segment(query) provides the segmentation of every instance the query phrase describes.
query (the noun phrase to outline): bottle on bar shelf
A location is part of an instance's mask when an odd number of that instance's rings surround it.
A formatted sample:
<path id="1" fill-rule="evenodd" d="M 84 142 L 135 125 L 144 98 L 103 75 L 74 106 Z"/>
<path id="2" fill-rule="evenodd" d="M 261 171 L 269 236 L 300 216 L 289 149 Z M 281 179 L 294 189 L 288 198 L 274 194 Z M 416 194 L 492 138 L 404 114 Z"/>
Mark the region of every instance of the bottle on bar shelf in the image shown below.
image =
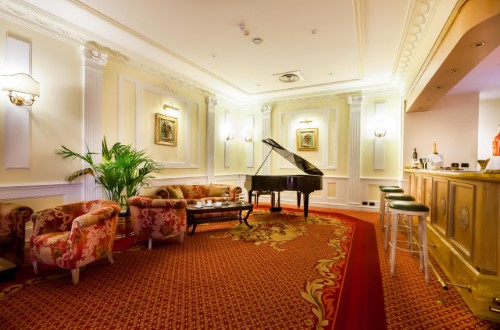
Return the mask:
<path id="1" fill-rule="evenodd" d="M 438 154 L 437 149 L 437 145 L 435 142 L 433 145 L 433 154 L 437 154 L 436 155 Z"/>
<path id="2" fill-rule="evenodd" d="M 494 138 L 492 142 L 492 155 L 495 156 L 500 156 L 500 124 L 499 122 L 498 129 L 498 133 Z"/>

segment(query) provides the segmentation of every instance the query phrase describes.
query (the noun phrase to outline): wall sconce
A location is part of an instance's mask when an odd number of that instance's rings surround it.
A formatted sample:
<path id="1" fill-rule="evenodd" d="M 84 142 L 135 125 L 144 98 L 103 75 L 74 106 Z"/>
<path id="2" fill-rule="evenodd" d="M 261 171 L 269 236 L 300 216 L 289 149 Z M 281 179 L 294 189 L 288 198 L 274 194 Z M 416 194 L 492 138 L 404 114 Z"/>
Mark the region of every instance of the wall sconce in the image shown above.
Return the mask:
<path id="1" fill-rule="evenodd" d="M 253 142 L 253 130 L 251 129 L 246 129 L 244 135 L 244 140 L 245 142 L 249 142 L 249 143 Z"/>
<path id="2" fill-rule="evenodd" d="M 374 134 L 376 138 L 381 138 L 385 137 L 386 133 L 386 125 L 384 121 L 379 121 L 375 123 L 374 132 Z"/>
<path id="3" fill-rule="evenodd" d="M 164 104 L 163 107 L 164 110 L 173 109 L 171 110 L 179 111 L 179 108 L 175 107 L 171 101 L 170 104 Z"/>
<path id="4" fill-rule="evenodd" d="M 234 139 L 234 135 L 232 133 L 228 133 L 225 138 L 226 141 L 229 141 Z"/>
<path id="5" fill-rule="evenodd" d="M 24 73 L 18 73 L 11 75 L 2 75 L 2 91 L 8 91 L 8 96 L 12 104 L 19 106 L 30 106 L 34 104 L 35 98 L 40 96 L 39 83 L 35 80 L 29 75 Z"/>

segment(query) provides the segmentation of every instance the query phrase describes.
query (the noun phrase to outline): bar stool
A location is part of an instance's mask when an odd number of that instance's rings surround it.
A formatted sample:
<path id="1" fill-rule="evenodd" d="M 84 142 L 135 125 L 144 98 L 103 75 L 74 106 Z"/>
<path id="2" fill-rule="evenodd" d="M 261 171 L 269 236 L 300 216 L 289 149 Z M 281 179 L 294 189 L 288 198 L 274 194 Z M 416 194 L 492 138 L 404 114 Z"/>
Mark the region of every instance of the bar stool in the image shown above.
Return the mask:
<path id="1" fill-rule="evenodd" d="M 385 206 L 385 195 L 388 193 L 402 193 L 405 191 L 404 190 L 397 186 L 390 186 L 380 185 L 379 187 L 381 194 L 380 193 L 379 212 L 379 218 L 380 222 L 381 230 L 384 230 L 384 226 Z"/>
<path id="2" fill-rule="evenodd" d="M 402 193 L 387 193 L 384 198 L 385 212 L 385 219 L 383 219 L 384 223 L 382 224 L 385 229 L 384 245 L 384 249 L 387 250 L 390 222 L 390 214 L 388 204 L 393 201 L 415 201 L 414 197 L 410 195 Z M 408 230 L 409 246 L 411 249 L 412 229 L 412 223 L 410 222 L 408 226 Z"/>
<path id="3" fill-rule="evenodd" d="M 412 252 L 419 252 L 420 270 L 424 272 L 426 282 L 429 283 L 428 258 L 427 233 L 427 225 L 426 218 L 429 213 L 429 208 L 423 204 L 412 201 L 393 201 L 389 203 L 389 210 L 392 214 L 391 218 L 391 232 L 390 267 L 390 273 L 392 277 L 394 275 L 396 248 Z M 418 246 L 418 250 L 416 251 L 399 248 L 397 246 L 398 218 L 399 220 L 401 216 L 409 216 L 412 223 L 413 221 L 413 216 L 418 216 L 418 236 L 419 240 L 417 244 L 411 240 L 411 244 L 414 244 Z M 412 240 L 411 236 L 409 239 Z"/>

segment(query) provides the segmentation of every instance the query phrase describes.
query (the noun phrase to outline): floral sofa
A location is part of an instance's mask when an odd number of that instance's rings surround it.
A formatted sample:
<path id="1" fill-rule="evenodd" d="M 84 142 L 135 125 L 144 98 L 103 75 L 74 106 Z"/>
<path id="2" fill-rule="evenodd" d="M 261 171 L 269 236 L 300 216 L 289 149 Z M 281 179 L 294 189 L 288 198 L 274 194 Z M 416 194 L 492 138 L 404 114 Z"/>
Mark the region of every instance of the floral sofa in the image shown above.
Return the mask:
<path id="1" fill-rule="evenodd" d="M 17 266 L 21 266 L 24 262 L 25 236 L 25 223 L 30 220 L 33 210 L 29 207 L 8 202 L 0 202 L 0 257 L 1 257 L 12 262 Z"/>
<path id="2" fill-rule="evenodd" d="M 79 268 L 100 258 L 107 256 L 109 261 L 113 264 L 112 252 L 118 216 L 121 208 L 118 203 L 108 200 L 94 200 L 63 205 L 33 213 L 31 219 L 34 224 L 33 231 L 30 239 L 31 257 L 35 274 L 38 274 L 38 262 L 71 270 L 73 283 L 77 284 L 79 280 Z"/>
<path id="3" fill-rule="evenodd" d="M 186 208 L 188 204 L 193 204 L 199 201 L 213 200 L 211 202 L 222 201 L 224 193 L 227 193 L 229 201 L 236 201 L 237 194 L 241 194 L 242 190 L 240 187 L 226 184 L 194 184 L 192 185 L 170 185 L 159 187 L 154 191 L 152 195 L 142 196 L 134 196 L 128 199 L 133 228 L 136 235 L 148 238 L 148 248 L 151 249 L 153 239 L 158 240 L 179 236 L 181 243 L 187 227 Z M 217 217 L 222 215 L 219 212 L 199 215 L 205 217 Z"/>

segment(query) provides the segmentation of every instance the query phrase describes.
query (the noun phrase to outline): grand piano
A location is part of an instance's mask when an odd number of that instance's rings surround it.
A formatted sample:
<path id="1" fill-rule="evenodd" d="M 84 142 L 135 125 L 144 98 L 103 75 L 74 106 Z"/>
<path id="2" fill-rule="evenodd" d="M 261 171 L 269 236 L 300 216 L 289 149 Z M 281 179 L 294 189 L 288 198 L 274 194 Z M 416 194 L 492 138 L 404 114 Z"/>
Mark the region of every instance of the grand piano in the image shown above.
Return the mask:
<path id="1" fill-rule="evenodd" d="M 309 200 L 309 196 L 313 191 L 322 189 L 322 179 L 323 173 L 311 163 L 299 156 L 287 150 L 272 139 L 265 139 L 261 141 L 272 148 L 254 176 L 251 176 L 250 186 L 248 188 L 249 194 L 248 199 L 251 204 L 254 191 L 258 192 L 269 191 L 271 194 L 271 203 L 270 212 L 278 212 L 282 210 L 280 203 L 280 191 L 297 191 L 297 205 L 300 206 L 301 197 L 303 194 L 304 206 L 304 217 L 307 222 Z M 273 150 L 308 175 L 257 175 L 265 162 Z M 274 197 L 277 192 L 277 199 Z"/>

